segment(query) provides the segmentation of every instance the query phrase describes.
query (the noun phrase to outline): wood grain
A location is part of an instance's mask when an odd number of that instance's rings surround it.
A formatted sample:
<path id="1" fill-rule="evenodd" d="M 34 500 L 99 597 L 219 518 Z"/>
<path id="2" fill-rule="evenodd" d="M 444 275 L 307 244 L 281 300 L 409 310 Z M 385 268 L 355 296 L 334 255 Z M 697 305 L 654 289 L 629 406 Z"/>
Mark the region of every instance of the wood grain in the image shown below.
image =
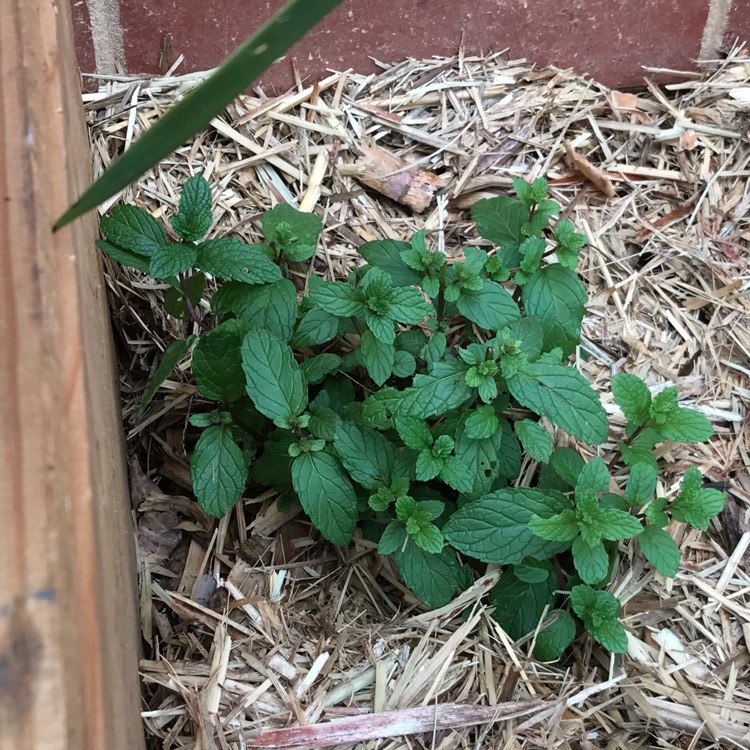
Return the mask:
<path id="1" fill-rule="evenodd" d="M 89 180 L 90 154 L 80 101 L 78 73 L 74 63 L 69 3 L 49 0 L 0 0 L 0 365 L 0 743 L 0 750 L 36 749 L 135 750 L 142 747 L 137 672 L 138 652 L 130 506 L 128 500 L 116 378 L 105 294 L 94 244 L 96 225 L 92 215 L 53 236 L 50 226 Z"/>

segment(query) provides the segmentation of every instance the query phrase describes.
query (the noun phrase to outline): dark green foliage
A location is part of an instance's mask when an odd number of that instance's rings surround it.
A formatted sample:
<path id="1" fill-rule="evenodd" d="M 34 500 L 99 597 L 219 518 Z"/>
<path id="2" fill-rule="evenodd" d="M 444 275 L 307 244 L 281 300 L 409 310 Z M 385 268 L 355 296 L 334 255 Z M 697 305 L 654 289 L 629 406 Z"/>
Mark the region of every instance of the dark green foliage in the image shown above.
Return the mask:
<path id="1" fill-rule="evenodd" d="M 198 394 L 188 433 L 196 443 L 191 462 L 192 489 L 207 514 L 220 517 L 240 499 L 249 481 L 252 494 L 275 488 L 284 507 L 297 501 L 323 537 L 333 544 L 348 545 L 358 525 L 383 555 L 391 555 L 404 582 L 428 606 L 441 607 L 475 580 L 470 560 L 507 566 L 490 596 L 495 619 L 513 640 L 534 634 L 534 655 L 543 660 L 557 660 L 576 634 L 573 613 L 602 645 L 615 652 L 627 649 L 627 635 L 618 621 L 619 602 L 604 589 L 617 559 L 619 540 L 634 538 L 645 559 L 663 576 L 676 575 L 680 554 L 667 528 L 671 518 L 705 530 L 724 504 L 724 495 L 703 485 L 697 469 L 689 469 L 674 499 L 656 497 L 658 473 L 653 448 L 664 440 L 700 441 L 711 435 L 711 424 L 698 412 L 679 406 L 676 389 L 668 386 L 655 396 L 641 380 L 624 372 L 612 380 L 613 397 L 628 421 L 621 453 L 628 477 L 615 483 L 603 458 L 588 460 L 560 441 L 561 430 L 593 446 L 609 440 L 608 416 L 586 378 L 567 358 L 578 345 L 586 295 L 574 265 L 584 240 L 568 220 L 554 221 L 560 206 L 546 198 L 546 181 L 514 181 L 519 196 L 479 201 L 472 210 L 480 235 L 500 246 L 494 252 L 469 245 L 458 263 L 431 249 L 426 232 L 418 232 L 409 243 L 387 240 L 367 243 L 359 249 L 366 263 L 344 282 L 309 277 L 306 297 L 300 294 L 288 265 L 311 259 L 323 225 L 318 217 L 281 204 L 262 217 L 265 244 L 247 245 L 235 239 L 209 237 L 210 191 L 202 178 L 190 178 L 172 224 L 184 241 L 172 245 L 160 225 L 145 211 L 122 205 L 102 221 L 103 250 L 119 261 L 145 272 L 157 269 L 170 286 L 169 312 L 201 329 L 201 334 L 171 344 L 144 395 L 144 409 L 173 368 L 192 352 L 192 375 Z M 207 300 L 206 273 L 224 282 Z"/>

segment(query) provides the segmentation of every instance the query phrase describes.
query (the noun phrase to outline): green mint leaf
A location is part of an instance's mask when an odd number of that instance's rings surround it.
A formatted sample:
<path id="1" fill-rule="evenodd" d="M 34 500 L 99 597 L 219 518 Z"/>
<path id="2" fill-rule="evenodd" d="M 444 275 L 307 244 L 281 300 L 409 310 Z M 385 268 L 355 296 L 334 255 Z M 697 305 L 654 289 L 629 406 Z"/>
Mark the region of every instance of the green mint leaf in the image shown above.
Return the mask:
<path id="1" fill-rule="evenodd" d="M 446 546 L 438 555 L 424 551 L 413 542 L 408 542 L 405 547 L 396 551 L 394 555 L 399 572 L 409 589 L 422 601 L 430 607 L 436 608 L 446 605 L 453 597 L 458 586 L 459 576 L 459 565 L 454 551 Z"/>
<path id="2" fill-rule="evenodd" d="M 400 378 L 405 378 L 410 377 L 416 372 L 416 361 L 414 356 L 410 353 L 406 351 L 396 351 L 395 353 L 393 367 L 393 375 Z"/>
<path id="3" fill-rule="evenodd" d="M 147 210 L 133 205 L 119 205 L 114 207 L 109 215 L 101 218 L 100 225 L 101 234 L 112 244 L 122 251 L 128 251 L 137 255 L 151 257 L 156 250 L 168 244 L 167 236 L 161 225 L 151 215 Z"/>
<path id="4" fill-rule="evenodd" d="M 474 343 L 470 343 L 467 347 L 458 349 L 458 354 L 462 361 L 469 365 L 478 365 L 484 362 L 486 358 L 487 349 L 482 345 Z M 481 378 L 475 382 L 481 382 Z"/>
<path id="5" fill-rule="evenodd" d="M 279 204 L 264 214 L 261 221 L 263 233 L 267 241 L 273 243 L 283 249 L 288 259 L 293 261 L 304 260 L 312 256 L 318 238 L 323 228 L 321 219 L 313 213 L 302 212 L 287 204 Z M 298 250 L 300 245 L 306 249 L 302 254 Z M 307 254 L 308 249 L 313 251 Z"/>
<path id="6" fill-rule="evenodd" d="M 508 267 L 514 267 L 519 264 L 520 258 L 518 247 L 523 240 L 522 225 L 528 221 L 529 215 L 528 209 L 518 201 L 507 196 L 500 196 L 495 198 L 478 200 L 472 207 L 471 214 L 480 236 L 490 240 L 502 249 L 501 258 L 504 265 Z"/>
<path id="7" fill-rule="evenodd" d="M 249 285 L 238 282 L 227 282 L 214 296 L 211 301 L 212 309 L 216 306 L 216 298 L 219 294 L 219 309 L 231 311 L 252 328 L 265 329 L 282 341 L 288 341 L 292 334 L 296 320 L 297 306 L 297 293 L 294 284 L 287 278 L 273 283 L 264 285 Z"/>
<path id="8" fill-rule="evenodd" d="M 431 520 L 434 520 L 440 517 L 445 512 L 445 503 L 438 500 L 427 500 L 418 502 L 418 508 L 428 514 Z"/>
<path id="9" fill-rule="evenodd" d="M 300 367 L 307 383 L 312 385 L 321 382 L 328 375 L 337 371 L 342 363 L 342 358 L 337 355 L 330 353 L 321 353 L 307 359 L 300 364 Z"/>
<path id="10" fill-rule="evenodd" d="M 589 443 L 598 444 L 606 441 L 608 433 L 607 417 L 598 397 L 581 373 L 573 368 L 560 365 L 540 363 L 523 363 L 514 374 L 506 373 L 506 380 L 509 392 L 520 404 L 549 419 L 570 434 Z"/>
<path id="11" fill-rule="evenodd" d="M 488 438 L 495 434 L 499 428 L 499 421 L 493 406 L 486 405 L 480 407 L 469 413 L 464 425 L 465 434 L 469 439 L 478 440 Z"/>
<path id="12" fill-rule="evenodd" d="M 526 208 L 530 208 L 536 201 L 533 193 L 531 184 L 521 177 L 513 177 L 512 179 L 513 189 L 519 200 Z"/>
<path id="13" fill-rule="evenodd" d="M 288 346 L 265 330 L 259 330 L 248 333 L 244 338 L 241 349 L 243 369 L 246 377 L 246 389 L 256 408 L 263 414 L 280 426 L 285 426 L 286 420 L 297 417 L 303 412 L 307 404 L 307 389 L 304 377 L 294 358 L 292 351 Z"/>
<path id="14" fill-rule="evenodd" d="M 576 482 L 576 499 L 578 503 L 580 493 L 600 493 L 608 490 L 610 481 L 609 472 L 606 464 L 602 459 L 597 457 L 585 464 L 581 469 Z"/>
<path id="15" fill-rule="evenodd" d="M 668 524 L 669 520 L 668 516 L 664 511 L 667 505 L 667 500 L 664 498 L 657 498 L 649 503 L 644 510 L 644 516 L 650 524 L 662 528 Z"/>
<path id="16" fill-rule="evenodd" d="M 426 316 L 435 314 L 434 307 L 426 301 L 418 289 L 411 287 L 399 287 L 392 290 L 390 297 L 390 304 L 389 315 L 392 319 L 402 323 L 416 325 Z"/>
<path id="17" fill-rule="evenodd" d="M 186 242 L 192 242 L 200 240 L 209 230 L 212 222 L 211 203 L 211 190 L 206 180 L 201 175 L 194 175 L 185 182 L 181 194 L 178 212 L 172 218 L 172 226 L 175 232 Z"/>
<path id="18" fill-rule="evenodd" d="M 102 240 L 96 240 L 96 246 L 115 261 L 126 267 L 134 269 L 144 274 L 148 274 L 149 268 L 149 258 L 144 255 L 140 255 L 130 250 L 127 250 L 109 243 Z"/>
<path id="19" fill-rule="evenodd" d="M 207 398 L 229 402 L 238 400 L 245 393 L 245 377 L 242 366 L 241 346 L 246 330 L 245 323 L 231 318 L 210 331 L 201 335 L 193 353 L 192 369 L 198 391 Z"/>
<path id="20" fill-rule="evenodd" d="M 584 585 L 572 587 L 571 594 L 571 605 L 575 613 L 583 622 L 589 633 L 603 646 L 614 653 L 626 653 L 628 642 L 627 634 L 618 621 L 620 603 L 613 595 L 606 591 L 598 591 Z"/>
<path id="21" fill-rule="evenodd" d="M 246 307 L 246 293 L 254 288 L 244 283 L 236 282 L 226 282 L 211 296 L 210 301 L 211 312 L 217 316 L 239 315 L 239 311 Z"/>
<path id="22" fill-rule="evenodd" d="M 620 443 L 620 452 L 625 464 L 632 467 L 640 463 L 644 463 L 652 467 L 655 472 L 657 469 L 656 459 L 648 449 L 633 446 L 629 446 L 624 443 Z"/>
<path id="23" fill-rule="evenodd" d="M 521 270 L 526 274 L 531 275 L 537 270 L 546 249 L 546 243 L 543 238 L 530 236 L 519 246 L 519 252 L 523 255 L 520 265 Z"/>
<path id="24" fill-rule="evenodd" d="M 635 427 L 642 425 L 648 417 L 651 404 L 651 394 L 645 383 L 639 377 L 626 373 L 620 373 L 612 379 L 612 391 L 614 399 L 620 407 L 628 421 Z"/>
<path id="25" fill-rule="evenodd" d="M 422 351 L 424 346 L 427 341 L 427 337 L 421 329 L 412 329 L 400 332 L 397 336 L 397 350 L 411 354 L 414 358 L 422 356 Z"/>
<path id="26" fill-rule="evenodd" d="M 534 514 L 529 521 L 528 527 L 534 534 L 542 539 L 550 541 L 566 542 L 571 541 L 579 535 L 579 526 L 576 514 L 573 510 L 567 509 L 560 513 L 548 518 L 543 518 Z"/>
<path id="27" fill-rule="evenodd" d="M 572 488 L 576 486 L 580 474 L 585 464 L 584 459 L 573 449 L 566 447 L 559 447 L 553 453 L 551 459 L 551 464 L 555 472 L 568 486 Z"/>
<path id="28" fill-rule="evenodd" d="M 545 559 L 565 549 L 566 544 L 544 540 L 536 536 L 527 526 L 533 515 L 549 517 L 569 508 L 569 503 L 561 493 L 524 488 L 505 488 L 491 493 L 470 502 L 455 512 L 443 528 L 443 533 L 447 541 L 462 553 L 473 556 L 482 561 L 504 564 L 517 563 L 526 557 Z"/>
<path id="29" fill-rule="evenodd" d="M 196 266 L 215 277 L 251 284 L 261 284 L 281 280 L 281 273 L 277 265 L 267 258 L 256 246 L 245 244 L 239 240 L 228 237 L 204 241 L 197 248 L 197 255 Z"/>
<path id="30" fill-rule="evenodd" d="M 319 308 L 312 308 L 300 320 L 290 342 L 294 348 L 306 348 L 326 343 L 336 337 L 339 323 L 338 318 Z"/>
<path id="31" fill-rule="evenodd" d="M 276 429 L 263 444 L 263 452 L 259 458 L 254 461 L 251 468 L 251 475 L 254 482 L 269 487 L 280 487 L 291 484 L 291 471 L 292 459 L 289 453 L 289 448 L 296 440 L 294 436 L 290 431 Z"/>
<path id="32" fill-rule="evenodd" d="M 552 440 L 548 432 L 537 422 L 532 420 L 527 419 L 515 422 L 514 426 L 516 434 L 526 452 L 530 454 L 535 460 L 544 463 L 549 461 L 553 451 L 553 447 Z"/>
<path id="33" fill-rule="evenodd" d="M 433 438 L 430 432 L 429 426 L 422 420 L 412 417 L 397 415 L 394 420 L 394 424 L 401 439 L 406 446 L 416 451 L 422 451 L 430 447 L 433 443 Z"/>
<path id="34" fill-rule="evenodd" d="M 503 441 L 503 434 L 500 429 L 492 437 L 478 440 L 468 438 L 465 433 L 464 427 L 460 426 L 456 434 L 455 454 L 458 461 L 465 466 L 473 478 L 473 485 L 471 493 L 467 493 L 474 497 L 487 493 L 491 488 L 493 483 L 501 473 L 500 468 L 501 462 L 498 454 L 501 443 L 503 447 L 502 455 L 504 459 L 510 451 L 506 452 L 507 445 Z"/>
<path id="35" fill-rule="evenodd" d="M 308 427 L 311 433 L 316 437 L 331 442 L 335 440 L 335 433 L 340 421 L 338 415 L 331 409 L 318 403 L 309 406 L 310 421 Z"/>
<path id="36" fill-rule="evenodd" d="M 196 337 L 191 337 L 186 340 L 179 339 L 172 342 L 163 353 L 161 361 L 153 373 L 143 394 L 140 407 L 141 414 L 152 400 L 161 385 L 171 373 L 175 367 L 183 358 L 194 341 Z"/>
<path id="37" fill-rule="evenodd" d="M 576 232 L 573 222 L 568 219 L 561 219 L 555 228 L 554 235 L 557 245 L 555 249 L 558 261 L 563 265 L 574 270 L 575 270 L 578 261 L 579 249 L 585 245 L 587 241 L 585 235 Z"/>
<path id="38" fill-rule="evenodd" d="M 678 390 L 676 386 L 667 386 L 654 396 L 651 402 L 649 413 L 654 426 L 658 429 L 667 416 L 671 414 L 680 408 L 678 402 Z"/>
<path id="39" fill-rule="evenodd" d="M 440 282 L 438 278 L 425 275 L 420 282 L 423 290 L 426 295 L 432 299 L 436 298 L 438 296 L 440 289 Z"/>
<path id="40" fill-rule="evenodd" d="M 469 246 L 464 248 L 464 258 L 463 267 L 471 276 L 475 277 L 480 275 L 488 259 L 488 255 L 485 251 L 477 247 Z"/>
<path id="41" fill-rule="evenodd" d="M 397 519 L 405 524 L 417 511 L 417 504 L 413 497 L 407 496 L 402 496 L 397 498 L 395 507 Z"/>
<path id="42" fill-rule="evenodd" d="M 341 282 L 325 282 L 316 285 L 311 289 L 310 296 L 318 308 L 338 317 L 350 317 L 362 314 L 365 309 L 363 292 L 347 283 Z"/>
<path id="43" fill-rule="evenodd" d="M 538 626 L 545 608 L 554 602 L 554 592 L 557 587 L 556 576 L 549 565 L 545 577 L 539 583 L 529 583 L 519 579 L 513 572 L 504 573 L 489 595 L 490 606 L 494 607 L 492 618 L 498 622 L 511 639 L 517 640 L 531 632 Z"/>
<path id="44" fill-rule="evenodd" d="M 358 251 L 369 265 L 380 268 L 387 272 L 395 286 L 412 286 L 419 284 L 421 275 L 407 265 L 402 257 L 402 253 L 411 249 L 411 244 L 402 241 L 390 240 L 380 240 L 365 243 L 359 247 Z"/>
<path id="45" fill-rule="evenodd" d="M 696 443 L 705 441 L 715 433 L 709 420 L 702 414 L 691 409 L 679 407 L 666 415 L 664 419 L 658 426 L 658 430 L 666 439 L 686 443 Z"/>
<path id="46" fill-rule="evenodd" d="M 440 330 L 432 334 L 425 344 L 422 350 L 421 355 L 430 367 L 442 359 L 446 349 L 447 343 L 445 334 Z"/>
<path id="47" fill-rule="evenodd" d="M 180 287 L 171 287 L 165 292 L 164 299 L 164 305 L 166 312 L 176 318 L 186 320 L 190 318 L 185 299 L 185 297 Z M 184 280 L 190 302 L 196 307 L 200 302 L 205 288 L 205 274 L 198 272 Z"/>
<path id="48" fill-rule="evenodd" d="M 394 416 L 399 413 L 404 399 L 404 392 L 387 386 L 377 391 L 363 402 L 362 413 L 367 424 L 378 429 L 387 429 L 391 427 Z"/>
<path id="49" fill-rule="evenodd" d="M 626 631 L 617 620 L 604 620 L 599 625 L 590 624 L 587 629 L 594 639 L 611 652 L 616 653 L 627 653 L 628 638 Z"/>
<path id="50" fill-rule="evenodd" d="M 612 508 L 623 511 L 627 511 L 628 507 L 622 495 L 608 492 L 602 495 L 600 501 L 601 506 L 607 508 Z"/>
<path id="51" fill-rule="evenodd" d="M 322 439 L 302 438 L 302 439 L 290 445 L 288 451 L 291 457 L 295 458 L 304 453 L 316 452 L 321 451 L 325 448 L 326 441 Z"/>
<path id="52" fill-rule="evenodd" d="M 601 538 L 612 541 L 630 538 L 638 535 L 642 532 L 643 527 L 637 519 L 625 511 L 612 508 L 600 507 L 598 511 L 598 521 L 600 528 Z"/>
<path id="53" fill-rule="evenodd" d="M 551 567 L 547 561 L 539 561 L 532 558 L 526 558 L 520 563 L 514 566 L 513 573 L 518 579 L 527 583 L 543 583 L 548 577 Z"/>
<path id="54" fill-rule="evenodd" d="M 343 421 L 337 425 L 335 440 L 333 446 L 340 460 L 354 481 L 368 489 L 376 489 L 386 483 L 396 458 L 395 448 L 380 432 Z"/>
<path id="55" fill-rule="evenodd" d="M 498 467 L 500 475 L 510 480 L 514 479 L 520 474 L 522 459 L 520 442 L 518 441 L 509 421 L 505 419 L 500 419 L 501 433 L 497 434 L 496 438 L 501 438 L 500 443 L 498 447 Z M 502 450 L 499 449 L 501 445 Z"/>
<path id="56" fill-rule="evenodd" d="M 429 522 L 420 525 L 418 529 L 410 536 L 416 545 L 426 552 L 436 554 L 442 551 L 444 544 L 444 540 L 441 532 L 433 523 Z"/>
<path id="57" fill-rule="evenodd" d="M 197 427 L 205 428 L 219 423 L 217 417 L 218 412 L 214 411 L 209 413 L 193 414 L 190 416 L 188 420 L 191 425 Z"/>
<path id="58" fill-rule="evenodd" d="M 286 246 L 284 250 L 284 255 L 289 262 L 302 262 L 310 259 L 316 253 L 316 248 L 312 245 L 305 245 L 300 244 L 296 245 Z"/>
<path id="59" fill-rule="evenodd" d="M 705 488 L 701 486 L 702 479 L 699 471 L 695 466 L 691 466 L 687 471 L 683 479 L 680 492 L 674 500 L 671 509 L 673 517 L 679 521 L 688 523 L 692 526 L 703 531 L 707 530 L 711 519 L 722 511 L 727 497 L 719 491 L 712 488 Z"/>
<path id="60" fill-rule="evenodd" d="M 642 462 L 634 464 L 626 485 L 625 496 L 626 503 L 630 506 L 637 506 L 644 505 L 652 499 L 656 490 L 657 474 L 657 469 L 653 466 L 647 463 Z"/>
<path id="61" fill-rule="evenodd" d="M 469 471 L 467 467 L 463 464 L 454 456 L 448 456 L 442 460 L 442 466 L 439 473 L 440 479 L 457 491 L 461 493 L 471 493 L 474 485 L 474 478 Z"/>
<path id="62" fill-rule="evenodd" d="M 601 541 L 597 542 L 593 545 L 589 544 L 579 535 L 573 542 L 572 548 L 573 560 L 575 568 L 583 582 L 589 584 L 597 584 L 606 578 L 609 567 L 609 558 L 605 548 Z"/>
<path id="63" fill-rule="evenodd" d="M 528 237 L 540 237 L 549 224 L 550 217 L 557 214 L 560 210 L 560 206 L 557 202 L 547 199 L 542 199 L 537 203 L 534 213 L 530 218 L 522 227 L 523 234 Z"/>
<path id="64" fill-rule="evenodd" d="M 680 552 L 674 540 L 665 530 L 654 525 L 648 525 L 638 536 L 638 542 L 645 557 L 660 574 L 671 578 L 675 576 L 680 564 Z"/>
<path id="65" fill-rule="evenodd" d="M 168 279 L 186 271 L 195 265 L 197 256 L 196 248 L 190 245 L 174 244 L 162 246 L 156 249 L 150 259 L 148 274 L 155 279 Z"/>
<path id="66" fill-rule="evenodd" d="M 543 177 L 536 177 L 531 184 L 531 192 L 533 200 L 538 203 L 542 202 L 548 190 L 548 185 L 547 180 Z"/>
<path id="67" fill-rule="evenodd" d="M 382 386 L 392 373 L 395 359 L 395 353 L 393 344 L 384 343 L 373 335 L 370 330 L 362 332 L 360 351 L 363 363 L 369 375 L 378 386 Z"/>
<path id="68" fill-rule="evenodd" d="M 243 452 L 234 440 L 230 426 L 224 425 L 215 425 L 204 430 L 195 447 L 190 463 L 190 474 L 192 486 L 199 503 L 207 515 L 220 518 L 232 508 L 240 498 L 244 489 L 248 473 L 248 466 Z"/>
<path id="69" fill-rule="evenodd" d="M 420 253 L 427 252 L 426 234 L 426 230 L 422 229 L 415 233 L 412 237 L 410 243 L 412 249 Z"/>
<path id="70" fill-rule="evenodd" d="M 615 600 L 616 604 L 615 617 L 619 611 L 620 604 L 615 597 L 607 592 L 600 592 L 586 585 L 578 585 L 571 588 L 570 602 L 574 613 L 583 621 L 587 619 L 591 619 L 596 612 L 601 602 L 608 600 Z M 607 595 L 603 597 L 599 595 L 603 593 Z"/>
<path id="71" fill-rule="evenodd" d="M 364 314 L 365 322 L 367 326 L 376 338 L 383 343 L 392 347 L 395 341 L 394 321 L 389 317 L 376 315 L 367 309 Z"/>
<path id="72" fill-rule="evenodd" d="M 543 662 L 549 662 L 557 660 L 574 639 L 576 631 L 575 622 L 568 612 L 561 610 L 550 610 L 540 632 L 538 633 L 533 651 L 535 658 Z"/>
<path id="73" fill-rule="evenodd" d="M 419 453 L 416 464 L 416 478 L 420 481 L 428 481 L 436 477 L 440 472 L 443 466 L 444 459 L 438 456 L 433 455 L 432 450 L 428 448 Z"/>
<path id="74" fill-rule="evenodd" d="M 511 324 L 520 317 L 520 312 L 510 293 L 496 282 L 485 280 L 478 291 L 468 290 L 463 291 L 456 304 L 460 313 L 479 326 L 487 330 L 496 331 Z"/>
<path id="75" fill-rule="evenodd" d="M 404 525 L 398 521 L 391 521 L 383 532 L 378 545 L 378 554 L 385 556 L 389 555 L 404 547 L 408 540 L 408 536 Z"/>
<path id="76" fill-rule="evenodd" d="M 551 264 L 537 270 L 529 279 L 523 288 L 523 301 L 526 314 L 535 317 L 541 322 L 544 333 L 544 349 L 548 350 L 554 347 L 560 347 L 566 356 L 573 352 L 580 340 L 581 327 L 587 295 L 584 286 L 575 272 L 558 264 Z"/>
<path id="77" fill-rule="evenodd" d="M 294 459 L 292 466 L 292 484 L 302 506 L 314 525 L 329 542 L 338 545 L 346 545 L 350 542 L 358 519 L 357 500 L 354 490 L 343 468 L 336 457 L 324 451 L 305 453 Z"/>
<path id="78" fill-rule="evenodd" d="M 464 364 L 452 358 L 449 358 L 435 363 L 430 374 L 418 374 L 414 376 L 413 386 L 404 392 L 404 398 L 400 412 L 405 415 L 419 417 L 424 419 L 445 413 L 460 406 L 471 397 L 471 390 L 465 380 L 467 368 Z"/>

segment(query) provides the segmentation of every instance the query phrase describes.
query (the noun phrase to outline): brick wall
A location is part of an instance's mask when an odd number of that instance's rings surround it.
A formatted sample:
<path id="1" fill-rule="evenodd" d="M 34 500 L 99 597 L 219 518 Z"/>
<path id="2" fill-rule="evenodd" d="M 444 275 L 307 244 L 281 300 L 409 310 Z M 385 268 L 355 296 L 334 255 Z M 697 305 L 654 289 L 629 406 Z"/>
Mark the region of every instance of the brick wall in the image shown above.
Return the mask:
<path id="1" fill-rule="evenodd" d="M 550 64 L 573 68 L 614 86 L 638 85 L 644 77 L 643 65 L 685 70 L 694 69 L 696 60 L 714 57 L 722 45 L 750 37 L 750 0 L 493 0 L 347 0 L 263 78 L 268 90 L 286 88 L 293 80 L 292 56 L 303 77 L 316 78 L 330 68 L 367 72 L 375 69 L 372 58 L 393 63 L 408 56 L 451 55 L 463 43 L 469 54 L 509 49 L 511 56 L 527 58 L 540 65 Z M 72 0 L 80 67 L 85 72 L 164 72 L 181 53 L 186 57 L 180 72 L 211 68 L 283 4 L 280 0 Z"/>

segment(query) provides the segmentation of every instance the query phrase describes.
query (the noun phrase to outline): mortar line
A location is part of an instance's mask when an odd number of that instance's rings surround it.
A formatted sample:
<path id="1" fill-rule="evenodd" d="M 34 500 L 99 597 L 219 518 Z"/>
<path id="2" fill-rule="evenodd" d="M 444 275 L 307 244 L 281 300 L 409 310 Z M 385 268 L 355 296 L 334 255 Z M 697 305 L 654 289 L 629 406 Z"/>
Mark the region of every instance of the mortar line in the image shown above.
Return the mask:
<path id="1" fill-rule="evenodd" d="M 126 65 L 124 49 L 124 36 L 120 16 L 119 0 L 86 0 L 89 13 L 92 40 L 94 49 L 96 73 L 101 74 L 117 74 L 126 72 Z"/>
<path id="2" fill-rule="evenodd" d="M 732 4 L 732 0 L 710 0 L 708 13 L 702 36 L 699 60 L 714 60 L 723 43 L 724 36 L 727 29 Z"/>

